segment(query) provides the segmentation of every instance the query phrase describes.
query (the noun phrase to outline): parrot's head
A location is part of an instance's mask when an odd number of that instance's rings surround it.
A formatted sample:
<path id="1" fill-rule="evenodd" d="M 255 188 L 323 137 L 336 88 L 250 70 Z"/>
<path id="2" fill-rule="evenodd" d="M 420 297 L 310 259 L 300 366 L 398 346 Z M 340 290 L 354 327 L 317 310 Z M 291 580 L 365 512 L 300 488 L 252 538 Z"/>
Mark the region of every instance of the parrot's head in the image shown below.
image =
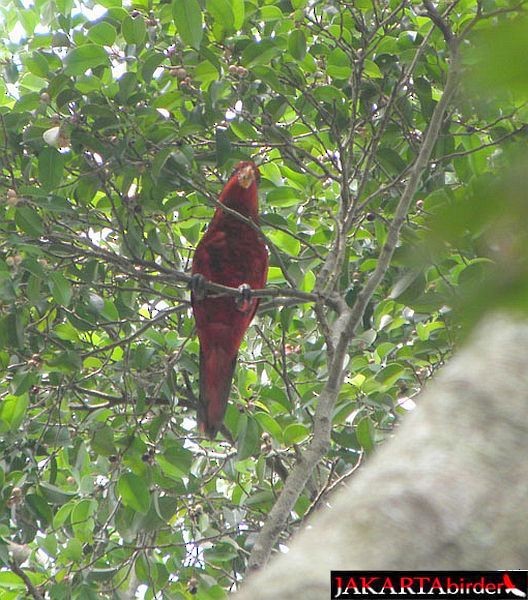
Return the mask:
<path id="1" fill-rule="evenodd" d="M 248 189 L 253 183 L 257 183 L 260 179 L 260 174 L 257 166 L 253 162 L 249 161 L 242 161 L 237 164 L 234 170 L 232 177 L 236 177 L 239 185 L 244 189 Z"/>
<path id="2" fill-rule="evenodd" d="M 259 171 L 256 165 L 250 161 L 242 161 L 237 164 L 222 192 L 220 196 L 219 201 L 227 206 L 256 221 L 258 218 L 258 183 L 260 179 Z"/>

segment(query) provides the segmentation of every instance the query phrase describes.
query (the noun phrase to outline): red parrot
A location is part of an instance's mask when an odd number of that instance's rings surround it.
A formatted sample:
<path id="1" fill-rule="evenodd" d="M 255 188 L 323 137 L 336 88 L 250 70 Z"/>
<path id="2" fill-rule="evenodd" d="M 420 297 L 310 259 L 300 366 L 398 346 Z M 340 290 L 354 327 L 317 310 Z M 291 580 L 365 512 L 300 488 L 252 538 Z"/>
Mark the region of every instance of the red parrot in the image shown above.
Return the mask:
<path id="1" fill-rule="evenodd" d="M 196 248 L 192 265 L 191 300 L 200 346 L 200 384 L 198 414 L 198 423 L 200 431 L 213 439 L 222 423 L 226 408 L 240 344 L 257 310 L 259 299 L 251 298 L 251 289 L 263 288 L 266 284 L 268 267 L 268 254 L 266 245 L 254 228 L 218 206 L 209 227 Z M 261 175 L 253 162 L 245 161 L 238 164 L 219 197 L 219 202 L 257 223 L 258 219 L 258 198 L 257 185 Z M 239 289 L 241 297 L 205 295 L 204 280 Z"/>

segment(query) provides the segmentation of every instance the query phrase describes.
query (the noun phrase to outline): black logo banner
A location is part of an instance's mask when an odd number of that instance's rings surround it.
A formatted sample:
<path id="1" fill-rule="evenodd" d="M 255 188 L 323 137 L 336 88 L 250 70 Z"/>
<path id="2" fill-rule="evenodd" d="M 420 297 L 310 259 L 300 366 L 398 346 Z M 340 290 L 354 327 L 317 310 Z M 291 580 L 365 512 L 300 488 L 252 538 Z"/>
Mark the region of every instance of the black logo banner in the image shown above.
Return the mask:
<path id="1" fill-rule="evenodd" d="M 514 571 L 353 571 L 331 571 L 331 599 L 348 600 L 379 596 L 387 598 L 400 598 L 411 597 L 415 599 L 438 597 L 488 598 L 501 599 L 528 598 L 528 571 Z"/>

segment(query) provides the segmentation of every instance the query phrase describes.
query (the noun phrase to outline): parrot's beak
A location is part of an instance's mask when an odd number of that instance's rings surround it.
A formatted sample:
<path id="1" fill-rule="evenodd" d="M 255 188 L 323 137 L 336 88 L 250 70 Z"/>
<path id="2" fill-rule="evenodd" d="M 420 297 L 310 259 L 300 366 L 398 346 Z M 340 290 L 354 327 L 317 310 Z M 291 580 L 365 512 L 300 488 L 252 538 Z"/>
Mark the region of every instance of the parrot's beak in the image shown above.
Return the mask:
<path id="1" fill-rule="evenodd" d="M 238 175 L 238 183 L 242 188 L 247 189 L 254 183 L 256 178 L 255 173 L 255 168 L 251 165 L 247 165 L 239 170 Z"/>

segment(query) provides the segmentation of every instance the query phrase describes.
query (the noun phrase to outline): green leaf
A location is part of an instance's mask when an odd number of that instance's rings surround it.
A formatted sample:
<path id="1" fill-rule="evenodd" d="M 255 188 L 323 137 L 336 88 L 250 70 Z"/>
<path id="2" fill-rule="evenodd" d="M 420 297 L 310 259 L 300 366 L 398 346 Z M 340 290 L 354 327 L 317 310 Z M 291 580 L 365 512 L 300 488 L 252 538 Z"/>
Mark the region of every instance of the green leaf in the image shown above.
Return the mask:
<path id="1" fill-rule="evenodd" d="M 367 452 L 371 452 L 374 448 L 374 427 L 372 422 L 369 417 L 364 417 L 357 423 L 356 428 L 356 435 L 359 442 L 362 448 Z"/>
<path id="2" fill-rule="evenodd" d="M 367 59 L 364 61 L 364 65 L 365 73 L 369 76 L 373 78 L 381 78 L 384 76 L 383 75 L 377 64 L 373 61 Z"/>
<path id="3" fill-rule="evenodd" d="M 56 4 L 57 9 L 60 14 L 66 17 L 69 17 L 71 13 L 74 4 L 73 0 L 56 0 L 55 4 Z"/>
<path id="4" fill-rule="evenodd" d="M 11 382 L 11 388 L 13 391 L 14 395 L 19 396 L 29 391 L 32 386 L 36 383 L 37 379 L 36 373 L 32 372 L 27 372 L 23 370 L 19 370 L 14 376 Z"/>
<path id="5" fill-rule="evenodd" d="M 262 178 L 268 179 L 270 181 L 276 186 L 282 186 L 282 175 L 280 170 L 275 163 L 270 162 L 259 166 L 259 168 Z"/>
<path id="6" fill-rule="evenodd" d="M 433 331 L 446 328 L 443 322 L 432 322 L 430 323 L 417 323 L 416 327 L 417 335 L 421 341 L 427 341 Z"/>
<path id="7" fill-rule="evenodd" d="M 30 275 L 27 285 L 27 296 L 32 304 L 36 304 L 40 300 L 40 296 L 42 280 L 40 277 L 35 277 L 34 275 Z"/>
<path id="8" fill-rule="evenodd" d="M 244 0 L 231 0 L 232 10 L 234 18 L 234 26 L 235 30 L 240 30 L 244 24 L 245 16 L 245 5 Z"/>
<path id="9" fill-rule="evenodd" d="M 270 433 L 278 442 L 282 442 L 283 437 L 282 434 L 282 430 L 278 422 L 272 417 L 268 414 L 264 412 L 258 412 L 254 415 L 255 419 L 259 424 L 264 432 Z"/>
<path id="10" fill-rule="evenodd" d="M 249 43 L 244 50 L 242 56 L 242 62 L 247 68 L 251 68 L 257 65 L 269 63 L 271 59 L 278 55 L 281 51 L 278 45 L 271 39 L 267 39 L 261 41 Z"/>
<path id="11" fill-rule="evenodd" d="M 406 162 L 404 161 L 394 149 L 386 147 L 381 147 L 378 151 L 377 155 L 383 166 L 387 169 L 392 173 L 397 174 L 401 173 L 407 166 Z"/>
<path id="12" fill-rule="evenodd" d="M 109 64 L 108 56 L 105 50 L 101 45 L 95 44 L 87 44 L 73 49 L 69 51 L 64 60 L 65 68 L 65 73 L 69 75 L 83 75 L 88 69 L 92 69 L 99 66 L 105 66 Z"/>
<path id="13" fill-rule="evenodd" d="M 144 61 L 141 68 L 141 74 L 145 82 L 149 83 L 152 79 L 155 70 L 166 58 L 164 54 L 158 52 L 154 52 L 149 56 Z"/>
<path id="14" fill-rule="evenodd" d="M 66 521 L 69 517 L 74 505 L 71 501 L 70 503 L 64 504 L 57 510 L 53 519 L 53 527 L 58 528 L 62 526 Z"/>
<path id="15" fill-rule="evenodd" d="M 288 40 L 288 49 L 290 53 L 296 60 L 301 61 L 305 58 L 306 54 L 306 37 L 304 31 L 301 29 L 294 29 L 290 34 Z"/>
<path id="16" fill-rule="evenodd" d="M 55 301 L 59 304 L 66 307 L 70 304 L 72 297 L 72 290 L 69 282 L 61 272 L 57 271 L 50 274 L 50 278 L 49 287 Z"/>
<path id="17" fill-rule="evenodd" d="M 234 17 L 232 5 L 230 0 L 207 0 L 206 7 L 208 12 L 212 17 L 216 23 L 220 24 L 223 29 L 230 31 L 234 28 Z"/>
<path id="18" fill-rule="evenodd" d="M 254 419 L 248 418 L 242 428 L 237 437 L 237 446 L 238 450 L 237 455 L 237 460 L 241 461 L 256 453 L 258 449 L 259 445 L 258 427 Z"/>
<path id="19" fill-rule="evenodd" d="M 128 44 L 134 44 L 137 46 L 143 44 L 146 36 L 146 27 L 144 19 L 142 16 L 135 17 L 127 16 L 122 23 L 122 30 L 123 36 Z"/>
<path id="20" fill-rule="evenodd" d="M 11 60 L 6 60 L 3 68 L 5 80 L 9 83 L 15 83 L 18 79 L 19 75 L 19 71 L 17 65 Z"/>
<path id="21" fill-rule="evenodd" d="M 329 54 L 328 61 L 327 71 L 330 76 L 337 79 L 348 79 L 352 73 L 352 65 L 349 56 L 340 48 L 336 48 Z"/>
<path id="22" fill-rule="evenodd" d="M 68 540 L 66 547 L 63 552 L 65 558 L 72 561 L 76 563 L 80 561 L 82 557 L 83 552 L 82 545 L 81 541 L 75 538 L 72 538 Z"/>
<path id="23" fill-rule="evenodd" d="M 383 387 L 382 389 L 386 390 L 393 386 L 397 382 L 405 375 L 405 368 L 401 365 L 397 363 L 391 363 L 382 369 L 376 376 L 376 380 L 382 383 Z"/>
<path id="24" fill-rule="evenodd" d="M 256 130 L 251 124 L 244 120 L 240 119 L 238 120 L 234 120 L 230 122 L 230 130 L 238 137 L 243 140 L 252 140 L 257 139 L 258 135 L 259 135 Z M 264 165 L 260 167 L 261 169 Z"/>
<path id="25" fill-rule="evenodd" d="M 267 202 L 272 205 L 279 207 L 288 207 L 297 205 L 299 202 L 299 194 L 298 190 L 288 187 L 284 186 L 282 187 L 276 188 L 270 191 L 267 196 Z"/>
<path id="26" fill-rule="evenodd" d="M 8 430 L 12 431 L 16 431 L 21 424 L 23 420 L 28 406 L 29 400 L 28 394 L 24 394 L 19 396 L 9 394 L 4 397 L 0 403 L 0 431 L 4 431 Z"/>
<path id="27" fill-rule="evenodd" d="M 25 338 L 25 331 L 24 322 L 20 311 L 12 312 L 0 318 L 0 338 L 6 341 L 15 347 L 20 348 L 24 346 Z"/>
<path id="28" fill-rule="evenodd" d="M 260 19 L 265 22 L 270 21 L 277 21 L 283 19 L 283 13 L 278 6 L 270 5 L 265 5 L 260 8 Z"/>
<path id="29" fill-rule="evenodd" d="M 105 300 L 103 310 L 101 311 L 101 315 L 110 321 L 117 321 L 119 318 L 119 313 L 114 303 L 110 300 Z"/>
<path id="30" fill-rule="evenodd" d="M 16 208 L 15 219 L 16 225 L 22 230 L 28 234 L 35 237 L 40 237 L 44 230 L 42 220 L 40 216 L 36 210 L 30 206 L 19 206 Z"/>
<path id="31" fill-rule="evenodd" d="M 98 504 L 95 500 L 83 499 L 76 504 L 71 512 L 70 518 L 72 527 L 75 537 L 83 542 L 91 542 L 93 538 L 93 534 L 95 523 L 93 517 L 97 509 Z"/>
<path id="32" fill-rule="evenodd" d="M 217 127 L 215 138 L 216 136 L 216 153 L 217 163 L 219 167 L 223 166 L 230 158 L 231 150 L 231 143 L 227 134 L 225 130 Z"/>
<path id="33" fill-rule="evenodd" d="M 167 161 L 170 157 L 172 153 L 172 148 L 164 148 L 158 152 L 154 158 L 152 162 L 152 175 L 156 180 L 160 176 L 161 172 Z"/>
<path id="34" fill-rule="evenodd" d="M 312 292 L 316 281 L 316 277 L 313 271 L 309 270 L 304 273 L 303 279 L 300 285 L 300 290 L 308 292 Z"/>
<path id="35" fill-rule="evenodd" d="M 301 442 L 306 439 L 310 435 L 310 431 L 308 427 L 302 424 L 298 423 L 294 423 L 286 427 L 283 433 L 284 443 L 287 447 Z"/>
<path id="36" fill-rule="evenodd" d="M 269 506 L 272 505 L 276 498 L 274 492 L 270 490 L 265 490 L 263 491 L 259 491 L 255 493 L 248 497 L 244 504 L 249 507 L 253 507 L 258 508 L 262 510 L 269 510 Z"/>
<path id="37" fill-rule="evenodd" d="M 124 473 L 119 479 L 117 485 L 117 491 L 124 505 L 129 507 L 143 514 L 147 513 L 150 507 L 150 494 L 148 486 L 145 480 L 133 473 Z"/>
<path id="38" fill-rule="evenodd" d="M 287 233 L 279 230 L 280 231 L 273 231 L 268 234 L 270 239 L 283 251 L 293 256 L 298 256 L 300 251 L 301 247 L 300 241 Z"/>
<path id="39" fill-rule="evenodd" d="M 105 46 L 111 46 L 115 42 L 117 33 L 115 28 L 109 23 L 105 21 L 103 21 L 92 26 L 88 31 L 87 35 L 88 39 L 96 44 L 99 44 Z"/>
<path id="40" fill-rule="evenodd" d="M 103 456 L 108 456 L 116 454 L 117 450 L 114 444 L 114 433 L 111 427 L 106 424 L 99 424 L 92 437 L 92 447 L 94 451 Z"/>
<path id="41" fill-rule="evenodd" d="M 137 75 L 131 72 L 127 72 L 122 75 L 118 80 L 119 90 L 119 101 L 126 104 L 129 97 L 133 94 L 137 92 Z"/>
<path id="42" fill-rule="evenodd" d="M 26 495 L 25 500 L 28 504 L 37 518 L 43 521 L 47 525 L 51 524 L 53 517 L 52 512 L 48 504 L 44 498 L 40 495 L 31 493 Z"/>
<path id="43" fill-rule="evenodd" d="M 195 49 L 199 49 L 203 34 L 202 21 L 202 15 L 200 7 L 197 0 L 173 0 L 172 7 L 172 12 L 174 21 L 179 34 L 184 42 Z"/>
<path id="44" fill-rule="evenodd" d="M 188 475 L 192 464 L 193 459 L 193 455 L 191 451 L 184 447 L 179 445 L 170 445 L 164 453 L 165 458 L 175 466 L 181 469 L 181 470 L 184 475 Z"/>
<path id="45" fill-rule="evenodd" d="M 27 587 L 23 581 L 19 576 L 14 573 L 7 571 L 0 571 L 0 589 L 5 590 L 5 597 L 9 600 L 19 598 L 23 595 L 17 594 L 16 590 L 20 590 L 22 591 Z M 6 563 L 10 561 L 11 557 L 8 556 Z"/>
<path id="46" fill-rule="evenodd" d="M 220 543 L 213 549 L 205 551 L 205 559 L 209 562 L 217 563 L 221 563 L 229 561 L 238 556 L 239 552 L 237 548 L 230 544 L 226 543 Z"/>
<path id="47" fill-rule="evenodd" d="M 63 490 L 55 485 L 42 481 L 39 486 L 42 494 L 46 499 L 50 503 L 62 506 L 67 502 L 73 497 L 77 496 L 76 492 L 67 491 Z"/>
<path id="48" fill-rule="evenodd" d="M 39 179 L 44 189 L 49 190 L 54 190 L 61 184 L 64 170 L 65 157 L 57 149 L 47 146 L 40 153 L 38 159 L 38 173 Z"/>
<path id="49" fill-rule="evenodd" d="M 104 310 L 105 302 L 104 298 L 97 294 L 92 292 L 88 294 L 88 306 L 90 310 L 99 315 Z"/>
<path id="50" fill-rule="evenodd" d="M 56 558 L 58 549 L 57 537 L 53 534 L 49 534 L 37 540 L 38 546 L 50 556 Z"/>
<path id="51" fill-rule="evenodd" d="M 268 282 L 271 283 L 283 283 L 285 280 L 284 275 L 281 269 L 278 267 L 270 266 L 268 272 Z"/>
<path id="52" fill-rule="evenodd" d="M 26 33 L 29 35 L 33 34 L 35 28 L 39 23 L 40 21 L 38 13 L 39 11 L 34 9 L 32 10 L 20 9 L 22 10 L 17 11 L 17 16 Z"/>
<path id="53" fill-rule="evenodd" d="M 45 57 L 41 52 L 33 52 L 32 55 L 25 60 L 25 65 L 30 72 L 40 77 L 46 77 L 49 71 L 49 66 L 48 62 Z"/>
<path id="54" fill-rule="evenodd" d="M 313 92 L 314 97 L 318 100 L 323 101 L 328 103 L 332 103 L 337 102 L 341 104 L 344 100 L 344 96 L 342 92 L 334 86 L 327 85 L 323 85 L 316 88 Z"/>
<path id="55" fill-rule="evenodd" d="M 209 61 L 202 61 L 195 69 L 194 74 L 194 78 L 202 83 L 201 88 L 203 89 L 207 89 L 212 81 L 216 81 L 219 77 L 219 73 L 215 66 Z"/>

